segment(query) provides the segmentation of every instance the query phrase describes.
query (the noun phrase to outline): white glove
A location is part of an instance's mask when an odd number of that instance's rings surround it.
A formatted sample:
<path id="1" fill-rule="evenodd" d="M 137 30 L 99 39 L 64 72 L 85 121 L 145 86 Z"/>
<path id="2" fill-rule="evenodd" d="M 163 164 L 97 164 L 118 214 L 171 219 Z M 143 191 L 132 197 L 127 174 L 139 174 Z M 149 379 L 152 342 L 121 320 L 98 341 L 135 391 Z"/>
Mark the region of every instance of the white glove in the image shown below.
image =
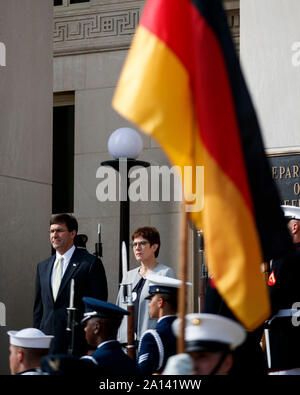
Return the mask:
<path id="1" fill-rule="evenodd" d="M 193 373 L 194 367 L 192 358 L 187 354 L 185 353 L 180 353 L 182 354 L 177 354 L 170 357 L 167 362 L 166 366 L 162 374 L 163 375 L 192 375 Z"/>

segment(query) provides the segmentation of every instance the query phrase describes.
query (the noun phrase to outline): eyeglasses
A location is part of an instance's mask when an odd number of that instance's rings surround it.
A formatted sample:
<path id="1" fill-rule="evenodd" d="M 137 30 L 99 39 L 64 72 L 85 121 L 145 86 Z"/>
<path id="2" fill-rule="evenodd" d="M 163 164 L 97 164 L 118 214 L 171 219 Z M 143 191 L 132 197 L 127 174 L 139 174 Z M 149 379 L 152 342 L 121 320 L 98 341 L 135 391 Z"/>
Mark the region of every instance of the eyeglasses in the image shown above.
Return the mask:
<path id="1" fill-rule="evenodd" d="M 142 247 L 142 248 L 146 246 L 149 242 L 150 241 L 142 241 L 140 242 L 135 242 L 131 243 L 132 248 Z"/>

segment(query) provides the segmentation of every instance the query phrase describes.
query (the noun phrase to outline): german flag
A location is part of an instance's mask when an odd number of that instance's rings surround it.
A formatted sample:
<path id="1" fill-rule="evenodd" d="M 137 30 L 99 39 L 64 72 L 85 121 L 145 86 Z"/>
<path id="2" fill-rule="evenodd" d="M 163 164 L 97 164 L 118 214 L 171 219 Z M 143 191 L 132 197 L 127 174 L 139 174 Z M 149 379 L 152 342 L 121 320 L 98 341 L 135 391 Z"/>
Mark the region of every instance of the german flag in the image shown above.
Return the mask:
<path id="1" fill-rule="evenodd" d="M 208 266 L 218 290 L 237 318 L 249 329 L 254 329 L 270 315 L 270 305 L 267 289 L 261 270 L 261 262 L 280 255 L 291 247 L 291 242 L 280 207 L 279 198 L 271 177 L 255 112 L 241 71 L 223 9 L 220 0 L 148 0 L 126 61 L 113 101 L 113 107 L 122 115 L 158 141 L 174 165 L 180 166 L 182 170 L 187 166 L 204 166 L 204 209 L 190 212 L 196 227 L 203 228 Z M 195 190 L 195 181 L 184 179 L 185 190 Z"/>

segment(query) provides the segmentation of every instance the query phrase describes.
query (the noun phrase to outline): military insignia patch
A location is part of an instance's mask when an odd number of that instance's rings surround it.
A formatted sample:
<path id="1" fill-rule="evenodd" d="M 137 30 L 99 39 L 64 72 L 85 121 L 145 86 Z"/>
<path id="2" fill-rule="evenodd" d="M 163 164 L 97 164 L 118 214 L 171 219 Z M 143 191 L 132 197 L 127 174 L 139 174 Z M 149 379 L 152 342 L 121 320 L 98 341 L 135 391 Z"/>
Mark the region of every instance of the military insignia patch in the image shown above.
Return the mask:
<path id="1" fill-rule="evenodd" d="M 276 280 L 274 270 L 273 270 L 270 275 L 268 281 L 268 285 L 271 286 L 275 284 L 276 282 Z"/>

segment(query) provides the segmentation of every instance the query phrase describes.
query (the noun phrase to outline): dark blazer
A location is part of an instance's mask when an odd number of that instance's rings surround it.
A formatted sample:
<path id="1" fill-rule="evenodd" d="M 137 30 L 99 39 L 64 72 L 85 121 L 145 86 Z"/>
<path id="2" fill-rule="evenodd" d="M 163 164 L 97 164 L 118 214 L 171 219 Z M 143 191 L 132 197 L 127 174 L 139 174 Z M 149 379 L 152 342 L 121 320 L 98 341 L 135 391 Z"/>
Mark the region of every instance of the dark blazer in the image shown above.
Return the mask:
<path id="1" fill-rule="evenodd" d="M 81 359 L 90 359 L 100 368 L 103 375 L 114 376 L 138 376 L 141 374 L 138 366 L 135 360 L 131 359 L 122 349 L 121 345 L 116 339 L 100 345 L 94 353 L 88 356 L 85 356 Z"/>
<path id="2" fill-rule="evenodd" d="M 77 308 L 77 322 L 80 322 L 85 310 L 85 307 L 82 301 L 82 296 L 88 296 L 107 301 L 107 283 L 105 271 L 102 262 L 97 258 L 84 250 L 76 248 L 62 279 L 55 303 L 53 299 L 51 281 L 52 268 L 56 258 L 55 254 L 47 259 L 38 264 L 36 277 L 35 290 L 34 313 L 34 327 L 39 329 L 46 334 L 55 336 L 51 344 L 50 353 L 67 353 L 69 339 L 66 332 L 67 322 L 67 309 L 70 299 L 70 287 L 71 279 L 74 278 L 74 307 Z M 76 326 L 75 335 L 75 339 L 74 354 L 79 355 L 85 354 L 87 349 L 83 327 L 80 324 Z"/>
<path id="3" fill-rule="evenodd" d="M 177 317 L 174 315 L 164 317 L 160 320 L 158 322 L 155 330 L 147 330 L 142 337 L 140 343 L 138 355 L 138 365 L 143 375 L 150 375 L 154 373 L 161 373 L 163 370 L 169 357 L 176 354 L 176 338 L 172 329 L 172 324 Z"/>

